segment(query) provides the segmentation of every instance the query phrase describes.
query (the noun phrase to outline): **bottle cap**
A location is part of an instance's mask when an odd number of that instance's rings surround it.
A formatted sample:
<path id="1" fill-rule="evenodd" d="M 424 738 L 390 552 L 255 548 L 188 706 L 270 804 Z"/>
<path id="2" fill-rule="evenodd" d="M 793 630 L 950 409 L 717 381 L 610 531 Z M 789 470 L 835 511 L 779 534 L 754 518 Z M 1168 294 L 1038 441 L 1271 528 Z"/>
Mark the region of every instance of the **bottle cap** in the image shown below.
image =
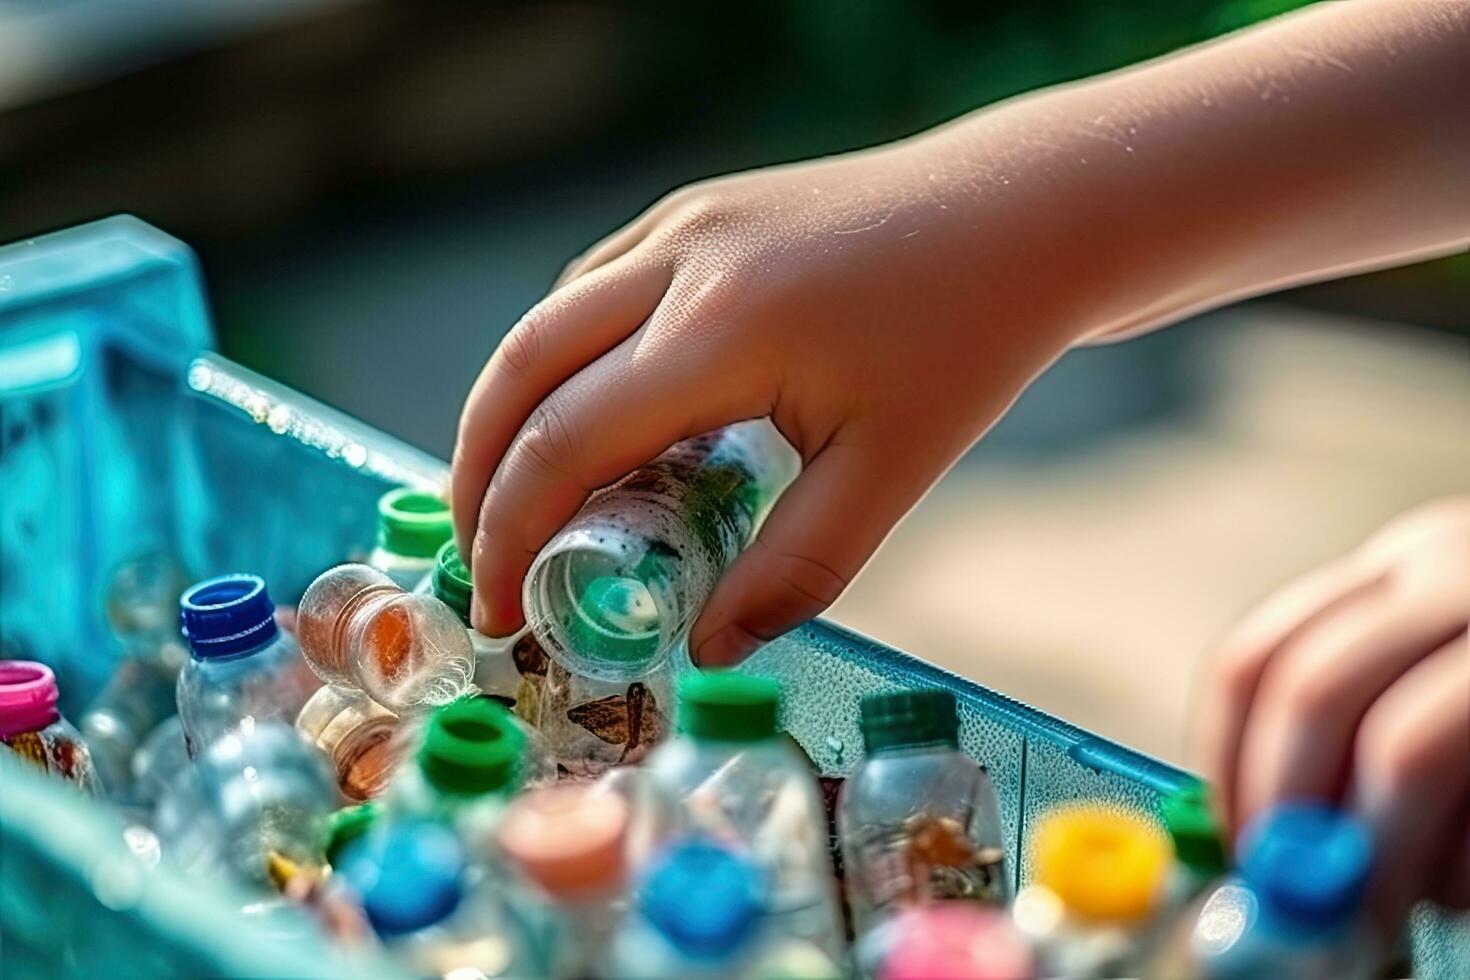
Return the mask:
<path id="1" fill-rule="evenodd" d="M 637 904 L 644 918 L 680 952 L 691 957 L 716 959 L 731 955 L 753 934 L 765 907 L 764 884 L 757 868 L 732 852 L 701 839 L 685 839 L 657 856 L 638 889 Z"/>
<path id="2" fill-rule="evenodd" d="M 1167 844 L 1154 827 L 1139 817 L 1086 804 L 1057 809 L 1043 819 L 1034 839 L 1035 880 L 1060 898 L 1068 914 L 1092 922 L 1129 925 L 1141 922 L 1155 911 L 1169 857 Z"/>
<path id="3" fill-rule="evenodd" d="M 434 595 L 456 613 L 466 626 L 470 626 L 470 606 L 472 594 L 472 576 L 460 557 L 456 544 L 452 540 L 444 543 L 438 550 L 431 580 Z"/>
<path id="4" fill-rule="evenodd" d="M 1250 823 L 1241 834 L 1238 847 L 1241 877 L 1260 899 L 1262 911 L 1282 923 L 1300 929 L 1332 929 L 1356 912 L 1371 867 L 1373 851 L 1370 835 L 1362 822 L 1330 807 L 1309 803 L 1290 803 L 1273 808 Z"/>
<path id="5" fill-rule="evenodd" d="M 751 742 L 771 737 L 776 733 L 781 691 L 779 682 L 771 678 L 726 670 L 688 672 L 681 677 L 678 686 L 678 724 L 680 730 L 696 740 Z"/>
<path id="6" fill-rule="evenodd" d="M 895 940 L 877 970 L 877 980 L 928 980 L 939 977 L 961 980 L 1009 980 L 1034 976 L 1031 949 L 1003 913 L 968 902 L 950 902 L 912 908 L 900 913 L 890 924 Z"/>
<path id="7" fill-rule="evenodd" d="M 507 710 L 497 702 L 475 695 L 451 703 L 437 710 L 427 721 L 419 754 L 419 764 L 424 776 L 433 787 L 443 793 L 470 796 L 510 790 L 517 781 L 527 739 Z"/>
<path id="8" fill-rule="evenodd" d="M 256 651 L 270 644 L 278 635 L 273 606 L 263 578 L 248 574 L 231 574 L 205 580 L 186 591 L 180 601 L 182 630 L 194 655 L 202 659 L 233 656 Z"/>
<path id="9" fill-rule="evenodd" d="M 601 574 L 587 581 L 576 595 L 573 611 L 568 621 L 569 641 L 576 652 L 584 658 L 625 667 L 640 665 L 651 660 L 659 651 L 661 639 L 661 616 L 656 602 L 646 583 L 635 577 Z"/>
<path id="10" fill-rule="evenodd" d="M 1221 836 L 1221 828 L 1212 809 L 1208 787 L 1204 783 L 1191 782 L 1165 797 L 1161 805 L 1163 821 L 1172 839 L 1176 859 L 1193 873 L 1202 878 L 1214 878 L 1224 874 L 1228 866 Z"/>
<path id="11" fill-rule="evenodd" d="M 588 786 L 567 785 L 536 790 L 518 797 L 507 810 L 499 830 L 499 845 L 525 875 L 553 897 L 573 899 L 606 893 L 619 887 L 626 871 L 626 843 L 629 824 L 629 809 L 625 800 L 615 793 L 598 793 Z"/>
<path id="12" fill-rule="evenodd" d="M 464 894 L 465 853 L 454 833 L 442 825 L 427 821 L 392 823 L 372 831 L 350 845 L 343 856 L 340 871 L 351 888 L 361 897 L 363 909 L 371 925 L 380 936 L 393 937 L 411 933 L 444 920 L 458 905 Z"/>
<path id="13" fill-rule="evenodd" d="M 349 845 L 361 838 L 374 824 L 380 816 L 379 806 L 371 801 L 354 806 L 346 807 L 332 813 L 328 820 L 326 838 L 323 850 L 329 864 L 336 865 Z"/>
<path id="14" fill-rule="evenodd" d="M 0 662 L 0 737 L 9 737 L 42 729 L 60 718 L 57 711 L 58 689 L 53 671 L 44 664 L 30 661 L 9 660 Z"/>
<path id="15" fill-rule="evenodd" d="M 454 534 L 449 506 L 433 494 L 401 487 L 383 495 L 378 502 L 379 523 L 378 543 L 385 551 L 407 557 L 432 558 L 440 546 Z"/>
<path id="16" fill-rule="evenodd" d="M 872 754 L 885 749 L 941 745 L 958 747 L 958 718 L 954 695 L 947 690 L 932 688 L 881 693 L 864 697 L 860 704 L 861 729 L 867 753 Z"/>

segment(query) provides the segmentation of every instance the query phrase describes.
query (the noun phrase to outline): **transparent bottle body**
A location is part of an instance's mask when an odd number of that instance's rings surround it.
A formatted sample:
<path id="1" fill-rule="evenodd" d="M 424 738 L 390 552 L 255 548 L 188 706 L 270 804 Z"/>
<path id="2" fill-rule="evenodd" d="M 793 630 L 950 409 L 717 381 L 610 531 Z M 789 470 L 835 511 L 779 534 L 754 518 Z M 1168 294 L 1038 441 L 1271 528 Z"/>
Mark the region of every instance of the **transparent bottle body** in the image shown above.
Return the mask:
<path id="1" fill-rule="evenodd" d="M 463 625 L 455 613 L 433 596 L 404 591 L 379 571 L 364 565 L 351 564 L 334 567 L 316 578 L 297 607 L 297 632 L 307 661 L 322 680 L 335 686 L 362 690 L 380 704 L 399 714 L 419 712 L 454 701 L 468 690 L 474 670 L 474 653 Z"/>
<path id="2" fill-rule="evenodd" d="M 807 941 L 836 961 L 844 954 L 844 944 L 833 868 L 828 848 L 827 822 L 815 779 L 806 763 L 779 738 L 752 743 L 701 742 L 678 737 L 653 751 L 647 765 L 664 798 L 672 804 L 675 830 L 698 831 L 750 858 L 767 876 L 771 893 L 766 922 L 774 941 L 793 939 Z"/>
<path id="3" fill-rule="evenodd" d="M 522 978 L 547 975 L 546 948 L 537 938 L 534 926 L 523 905 L 498 881 L 481 876 L 451 913 L 441 921 L 423 929 L 386 940 L 383 945 L 402 965 L 419 976 L 488 977 Z"/>
<path id="4" fill-rule="evenodd" d="M 193 758 L 226 733 L 241 726 L 278 720 L 290 727 L 317 686 L 304 666 L 294 639 L 282 632 L 266 647 L 231 657 L 190 658 L 178 675 L 176 700 L 188 751 Z"/>
<path id="5" fill-rule="evenodd" d="M 525 578 L 524 605 L 528 623 L 549 654 L 574 674 L 630 683 L 658 671 L 694 620 L 721 574 L 751 540 L 762 518 L 800 468 L 796 455 L 767 420 L 758 420 L 730 426 L 677 444 L 646 466 L 593 495 L 573 519 L 540 553 Z"/>
<path id="6" fill-rule="evenodd" d="M 166 859 L 188 873 L 231 875 L 247 883 L 263 886 L 273 880 L 273 869 L 281 862 L 297 866 L 323 866 L 323 823 L 341 800 L 325 758 L 287 725 L 265 721 L 230 732 L 213 742 L 194 763 L 177 774 L 155 809 L 153 823 Z"/>
<path id="7" fill-rule="evenodd" d="M 88 795 L 96 796 L 101 794 L 104 788 L 94 766 L 88 745 L 80 733 L 64 718 L 58 715 L 50 723 L 37 730 L 0 737 L 0 743 L 23 760 L 76 786 Z"/>
<path id="8" fill-rule="evenodd" d="M 1138 975 L 1146 952 L 1152 945 L 1151 923 L 1123 924 L 1085 921 L 1069 915 L 1060 898 L 1044 887 L 1033 885 L 1021 889 L 1012 905 L 1012 917 L 1019 930 L 1033 944 L 1040 976 L 1062 976 L 1084 980 Z"/>
<path id="9" fill-rule="evenodd" d="M 779 973 L 763 974 L 759 969 L 776 945 L 759 930 L 737 948 L 723 955 L 699 956 L 683 952 L 646 920 L 635 913 L 627 916 L 611 944 L 604 975 L 614 980 L 703 980 L 707 978 L 752 978 L 784 975 Z"/>
<path id="10" fill-rule="evenodd" d="M 380 545 L 375 547 L 370 553 L 367 560 L 368 565 L 384 573 L 400 588 L 411 592 L 418 591 L 421 584 L 434 567 L 434 558 L 403 555 L 387 550 Z"/>
<path id="11" fill-rule="evenodd" d="M 838 815 L 845 884 L 857 934 L 867 931 L 881 916 L 903 906 L 941 900 L 967 900 L 1004 908 L 1010 896 L 998 807 L 992 785 L 982 767 L 948 745 L 884 750 L 866 759 L 844 784 Z"/>
<path id="12" fill-rule="evenodd" d="M 549 664 L 538 694 L 538 730 L 543 734 L 553 756 L 571 780 L 594 780 L 614 766 L 638 764 L 670 729 L 674 681 L 671 671 L 661 670 L 632 681 L 608 680 L 573 674 L 555 660 Z"/>
<path id="13" fill-rule="evenodd" d="M 330 760 L 341 792 L 349 801 L 360 802 L 375 797 L 385 789 L 401 757 L 402 743 L 394 738 L 399 724 L 397 716 L 359 691 L 342 689 L 327 685 L 315 692 L 296 719 L 296 729 Z"/>
<path id="14" fill-rule="evenodd" d="M 131 760 L 132 788 L 132 802 L 143 809 L 151 808 L 162 796 L 177 775 L 191 764 L 180 720 L 176 714 L 161 722 L 146 736 Z"/>

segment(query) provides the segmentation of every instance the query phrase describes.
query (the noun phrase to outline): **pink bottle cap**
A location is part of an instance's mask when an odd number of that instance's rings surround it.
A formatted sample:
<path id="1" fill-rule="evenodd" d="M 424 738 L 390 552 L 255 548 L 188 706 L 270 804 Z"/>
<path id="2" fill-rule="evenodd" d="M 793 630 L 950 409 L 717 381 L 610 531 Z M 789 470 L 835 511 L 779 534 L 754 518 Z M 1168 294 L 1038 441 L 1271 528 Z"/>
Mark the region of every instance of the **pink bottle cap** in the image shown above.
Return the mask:
<path id="1" fill-rule="evenodd" d="M 584 786 L 561 786 L 536 790 L 520 796 L 506 813 L 499 832 L 500 846 L 521 871 L 549 894 L 557 898 L 572 900 L 604 894 L 622 885 L 626 871 L 626 839 L 630 816 L 626 802 L 616 794 L 599 794 Z"/>
<path id="2" fill-rule="evenodd" d="M 877 972 L 878 980 L 930 980 L 939 976 L 956 980 L 1015 980 L 1034 976 L 1031 950 L 1000 911 L 970 903 L 956 901 L 914 908 L 903 912 L 888 925 L 896 934 L 893 944 Z"/>
<path id="3" fill-rule="evenodd" d="M 40 663 L 28 661 L 0 661 L 0 737 L 9 737 L 42 729 L 59 718 L 56 708 L 58 690 L 54 674 L 50 668 Z"/>

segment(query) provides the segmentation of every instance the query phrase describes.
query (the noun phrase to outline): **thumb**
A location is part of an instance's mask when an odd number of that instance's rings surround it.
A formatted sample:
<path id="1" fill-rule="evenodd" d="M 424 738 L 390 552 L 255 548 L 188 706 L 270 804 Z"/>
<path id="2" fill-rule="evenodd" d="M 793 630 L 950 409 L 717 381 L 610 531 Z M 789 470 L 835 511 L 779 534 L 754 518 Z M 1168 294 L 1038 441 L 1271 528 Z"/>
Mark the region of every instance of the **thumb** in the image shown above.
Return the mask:
<path id="1" fill-rule="evenodd" d="M 885 476 L 894 466 L 880 466 L 876 450 L 830 444 L 809 464 L 779 500 L 754 541 L 722 577 L 690 635 L 691 658 L 701 667 L 734 666 L 764 644 L 825 611 L 838 597 L 922 492 L 898 490 Z"/>

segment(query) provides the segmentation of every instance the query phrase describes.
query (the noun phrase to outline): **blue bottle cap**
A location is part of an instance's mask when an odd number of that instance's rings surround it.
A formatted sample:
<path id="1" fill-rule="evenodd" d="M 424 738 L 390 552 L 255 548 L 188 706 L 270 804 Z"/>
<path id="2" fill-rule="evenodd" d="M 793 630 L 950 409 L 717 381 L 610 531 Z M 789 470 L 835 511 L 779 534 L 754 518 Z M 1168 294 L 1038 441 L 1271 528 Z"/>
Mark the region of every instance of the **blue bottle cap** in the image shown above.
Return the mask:
<path id="1" fill-rule="evenodd" d="M 643 916 L 682 954 L 700 959 L 717 959 L 731 954 L 751 936 L 764 910 L 764 887 L 761 875 L 753 865 L 726 849 L 701 839 L 689 839 L 671 846 L 658 857 L 645 876 L 638 891 L 638 906 Z"/>
<path id="2" fill-rule="evenodd" d="M 453 912 L 464 895 L 465 853 L 456 836 L 448 827 L 429 821 L 408 821 L 376 827 L 347 845 L 339 869 L 349 886 L 361 897 L 364 912 L 375 931 L 385 938 L 411 933 L 439 922 Z"/>
<path id="3" fill-rule="evenodd" d="M 1360 821 L 1331 807 L 1310 803 L 1287 803 L 1271 809 L 1245 827 L 1237 847 L 1240 875 L 1261 901 L 1262 912 L 1282 926 L 1300 930 L 1328 930 L 1342 925 L 1356 912 L 1373 861 L 1371 835 Z"/>
<path id="4" fill-rule="evenodd" d="M 261 649 L 272 642 L 279 633 L 273 614 L 274 610 L 264 580 L 259 576 L 247 574 L 231 574 L 209 579 L 195 585 L 181 596 L 181 628 L 194 655 L 202 659 L 236 656 Z"/>

